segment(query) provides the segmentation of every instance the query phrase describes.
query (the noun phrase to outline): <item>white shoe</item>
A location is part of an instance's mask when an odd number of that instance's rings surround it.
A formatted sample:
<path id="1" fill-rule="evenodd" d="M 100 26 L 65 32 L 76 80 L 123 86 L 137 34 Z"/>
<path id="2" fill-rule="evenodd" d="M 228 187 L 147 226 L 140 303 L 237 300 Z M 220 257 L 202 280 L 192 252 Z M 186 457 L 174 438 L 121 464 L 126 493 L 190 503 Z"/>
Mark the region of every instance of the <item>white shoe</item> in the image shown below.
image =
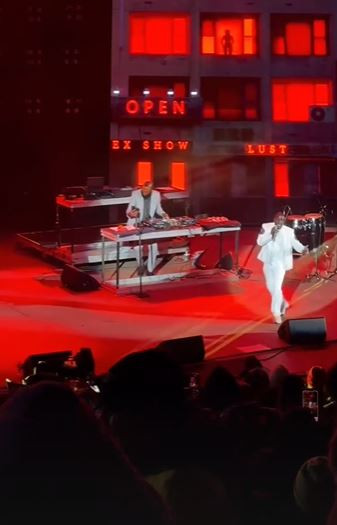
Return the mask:
<path id="1" fill-rule="evenodd" d="M 274 321 L 274 323 L 278 324 L 282 324 L 282 320 L 280 315 L 273 315 Z"/>
<path id="2" fill-rule="evenodd" d="M 281 308 L 281 312 L 280 312 L 282 316 L 285 315 L 286 311 L 289 306 L 289 304 L 285 299 L 282 303 Z"/>

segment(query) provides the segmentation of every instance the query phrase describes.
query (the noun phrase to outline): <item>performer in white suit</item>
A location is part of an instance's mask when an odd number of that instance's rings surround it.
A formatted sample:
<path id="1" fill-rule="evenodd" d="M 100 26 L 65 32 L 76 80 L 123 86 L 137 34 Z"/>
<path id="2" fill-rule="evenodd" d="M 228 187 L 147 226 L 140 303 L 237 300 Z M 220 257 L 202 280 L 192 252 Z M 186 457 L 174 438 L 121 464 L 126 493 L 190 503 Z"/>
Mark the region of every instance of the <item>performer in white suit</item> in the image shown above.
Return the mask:
<path id="1" fill-rule="evenodd" d="M 168 218 L 168 216 L 161 206 L 161 197 L 159 192 L 153 189 L 153 184 L 150 182 L 145 182 L 140 190 L 136 190 L 132 192 L 131 199 L 126 212 L 128 219 L 128 225 L 134 225 L 139 222 L 154 218 L 157 215 L 164 218 Z M 147 245 L 148 249 L 147 272 L 151 275 L 153 272 L 156 265 L 156 260 L 158 253 L 158 247 L 157 243 L 152 243 Z M 135 247 L 135 253 L 138 265 L 140 268 L 140 260 L 141 258 L 138 247 Z"/>
<path id="2" fill-rule="evenodd" d="M 282 321 L 281 316 L 285 314 L 288 304 L 283 296 L 282 288 L 285 272 L 293 268 L 293 249 L 302 254 L 308 253 L 308 248 L 303 245 L 297 240 L 293 229 L 285 225 L 286 218 L 282 212 L 277 212 L 273 222 L 263 224 L 257 239 L 257 244 L 262 247 L 258 255 L 258 259 L 263 262 L 263 270 L 266 281 L 267 288 L 271 296 L 271 310 L 274 317 L 274 321 L 280 325 Z"/>

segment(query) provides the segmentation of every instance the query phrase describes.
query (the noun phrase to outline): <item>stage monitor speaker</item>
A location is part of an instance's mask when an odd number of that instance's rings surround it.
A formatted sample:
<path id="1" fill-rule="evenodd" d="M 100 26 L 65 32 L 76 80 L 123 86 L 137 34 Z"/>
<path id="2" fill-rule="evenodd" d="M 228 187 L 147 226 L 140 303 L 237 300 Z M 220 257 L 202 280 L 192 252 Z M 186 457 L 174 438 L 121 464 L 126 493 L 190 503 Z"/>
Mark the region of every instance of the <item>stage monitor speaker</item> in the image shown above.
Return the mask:
<path id="1" fill-rule="evenodd" d="M 229 252 L 224 255 L 220 258 L 218 254 L 212 250 L 208 249 L 199 254 L 197 258 L 196 258 L 194 262 L 194 266 L 199 269 L 210 269 L 219 268 L 224 269 L 229 271 L 233 269 L 234 263 L 232 254 Z"/>
<path id="2" fill-rule="evenodd" d="M 326 339 L 327 332 L 326 327 L 326 320 L 323 316 L 318 318 L 288 319 L 281 324 L 278 330 L 279 337 L 289 343 L 312 344 L 323 343 Z"/>
<path id="3" fill-rule="evenodd" d="M 95 278 L 81 270 L 71 265 L 65 265 L 61 275 L 61 281 L 64 287 L 77 292 L 85 292 L 97 290 L 101 286 Z"/>
<path id="4" fill-rule="evenodd" d="M 197 363 L 203 361 L 205 354 L 204 341 L 202 336 L 193 336 L 191 337 L 181 338 L 169 340 L 164 341 L 157 346 L 157 349 L 163 352 L 175 361 L 181 364 L 190 364 Z"/>

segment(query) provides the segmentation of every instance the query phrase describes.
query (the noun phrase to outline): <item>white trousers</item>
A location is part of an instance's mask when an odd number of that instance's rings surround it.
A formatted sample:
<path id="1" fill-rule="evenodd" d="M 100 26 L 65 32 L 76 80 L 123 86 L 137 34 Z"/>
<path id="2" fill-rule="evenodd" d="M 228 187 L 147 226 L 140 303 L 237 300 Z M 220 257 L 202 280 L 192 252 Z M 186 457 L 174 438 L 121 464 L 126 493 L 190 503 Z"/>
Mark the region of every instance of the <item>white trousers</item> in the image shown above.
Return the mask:
<path id="1" fill-rule="evenodd" d="M 158 251 L 158 244 L 156 243 L 152 243 L 145 246 L 147 247 L 148 253 L 147 266 L 147 270 L 152 273 L 154 270 L 156 266 L 156 260 L 159 252 Z M 140 255 L 140 250 L 139 246 L 135 246 L 134 248 L 135 252 L 135 255 L 137 262 L 139 268 L 141 262 L 141 258 L 144 254 L 144 246 L 142 246 L 142 255 Z"/>
<path id="2" fill-rule="evenodd" d="M 285 274 L 285 270 L 283 264 L 277 260 L 270 263 L 264 263 L 263 270 L 264 274 L 267 288 L 271 296 L 271 311 L 273 315 L 279 316 L 281 313 L 281 307 L 284 300 L 282 289 L 282 286 Z"/>

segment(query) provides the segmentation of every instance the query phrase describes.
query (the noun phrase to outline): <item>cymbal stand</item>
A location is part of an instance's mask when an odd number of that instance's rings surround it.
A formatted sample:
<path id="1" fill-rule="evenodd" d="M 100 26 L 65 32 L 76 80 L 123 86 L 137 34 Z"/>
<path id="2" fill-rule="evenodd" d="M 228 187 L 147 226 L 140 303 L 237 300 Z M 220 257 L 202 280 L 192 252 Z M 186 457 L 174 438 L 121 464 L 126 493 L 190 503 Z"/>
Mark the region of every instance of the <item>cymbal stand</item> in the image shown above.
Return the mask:
<path id="1" fill-rule="evenodd" d="M 318 267 L 319 251 L 320 245 L 316 246 L 316 237 L 315 239 L 316 230 L 314 227 L 310 234 L 311 235 L 313 248 L 311 253 L 315 254 L 314 255 L 314 259 L 315 263 L 314 267 L 315 269 L 314 273 L 308 274 L 307 274 L 306 278 L 308 281 L 312 281 L 314 279 L 318 281 L 321 280 L 328 280 L 329 278 L 330 277 L 326 277 L 321 274 Z M 320 232 L 319 239 L 321 239 L 321 225 L 318 227 L 320 228 Z"/>
<path id="2" fill-rule="evenodd" d="M 315 270 L 313 273 L 309 274 L 306 275 L 306 279 L 309 281 L 311 281 L 315 279 L 318 281 L 322 279 L 323 278 L 320 273 L 318 269 L 318 248 L 316 247 L 315 249 L 314 247 L 311 253 L 314 255 L 315 267 L 314 265 Z"/>
<path id="3" fill-rule="evenodd" d="M 327 279 L 331 279 L 337 275 L 337 242 L 334 249 L 335 255 L 335 269 L 332 271 L 330 271 L 328 276 Z"/>

